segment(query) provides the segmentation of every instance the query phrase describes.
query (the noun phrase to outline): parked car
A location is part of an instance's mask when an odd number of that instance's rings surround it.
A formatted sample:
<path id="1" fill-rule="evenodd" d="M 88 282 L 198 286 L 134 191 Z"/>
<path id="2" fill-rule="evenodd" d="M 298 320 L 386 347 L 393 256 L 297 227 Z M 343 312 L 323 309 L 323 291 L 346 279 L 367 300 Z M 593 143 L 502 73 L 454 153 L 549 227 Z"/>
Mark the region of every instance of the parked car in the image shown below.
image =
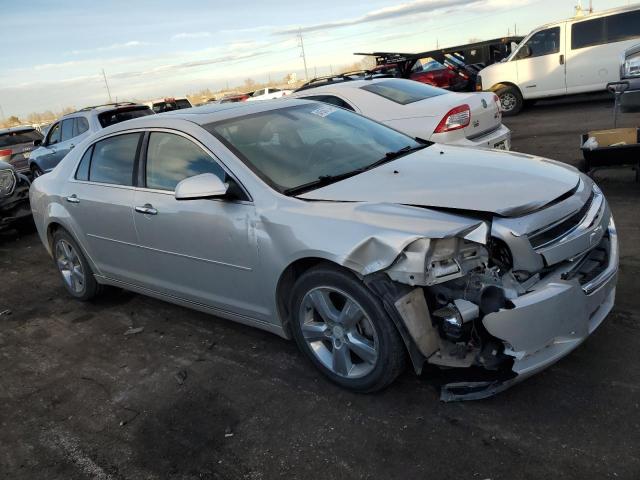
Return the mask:
<path id="1" fill-rule="evenodd" d="M 0 160 L 0 231 L 11 228 L 15 228 L 21 231 L 33 229 L 33 222 L 29 202 L 29 189 L 31 184 L 26 176 L 17 172 L 13 166 Z"/>
<path id="2" fill-rule="evenodd" d="M 35 143 L 42 141 L 43 137 L 42 133 L 30 126 L 20 126 L 4 129 L 0 129 L 0 161 L 11 164 L 19 173 L 25 173 L 29 171 L 28 160 Z"/>
<path id="3" fill-rule="evenodd" d="M 492 93 L 456 93 L 410 80 L 394 78 L 371 78 L 354 80 L 350 76 L 330 82 L 323 81 L 317 88 L 312 83 L 297 90 L 292 97 L 321 101 L 357 112 L 397 129 L 411 136 L 436 142 L 469 146 L 510 149 L 511 131 L 503 124 L 497 97 Z"/>
<path id="4" fill-rule="evenodd" d="M 436 61 L 430 61 L 423 66 L 420 62 L 415 63 L 409 75 L 409 79 L 441 88 L 457 91 L 464 90 L 467 80 L 459 74 Z M 390 74 L 396 77 L 401 77 L 396 64 L 388 64 L 386 65 L 378 65 L 371 70 L 372 73 L 377 73 Z"/>
<path id="5" fill-rule="evenodd" d="M 147 102 L 144 104 L 152 109 L 154 113 L 161 113 L 169 111 L 191 108 L 193 106 L 187 98 L 180 98 L 166 97 L 164 98 L 158 99 Z"/>
<path id="6" fill-rule="evenodd" d="M 280 98 L 293 92 L 290 90 L 284 90 L 277 88 L 262 88 L 264 89 L 259 89 L 251 93 L 251 94 L 247 101 L 266 100 Z"/>
<path id="7" fill-rule="evenodd" d="M 246 93 L 240 93 L 238 94 L 228 94 L 216 102 L 217 103 L 234 103 L 247 101 L 250 97 L 250 94 Z"/>
<path id="8" fill-rule="evenodd" d="M 426 366 L 485 369 L 490 382 L 458 382 L 443 389 L 444 399 L 487 397 L 541 370 L 575 349 L 606 318 L 614 303 L 619 246 L 612 216 L 603 194 L 590 178 L 567 165 L 527 155 L 422 142 L 351 111 L 316 102 L 288 99 L 282 101 L 204 106 L 196 110 L 139 118 L 98 132 L 69 154 L 53 172 L 35 180 L 29 195 L 40 239 L 53 258 L 67 292 L 77 300 L 89 300 L 99 293 L 102 285 L 115 285 L 295 339 L 312 363 L 331 380 L 348 389 L 367 392 L 384 388 L 401 373 L 408 357 L 418 373 Z"/>
<path id="9" fill-rule="evenodd" d="M 561 21 L 539 27 L 526 36 L 519 46 L 505 61 L 491 65 L 480 71 L 477 80 L 477 89 L 495 92 L 500 98 L 504 115 L 515 115 L 520 112 L 527 100 L 605 90 L 607 83 L 619 80 L 619 60 L 623 52 L 637 42 L 640 37 L 640 5 L 614 9 Z"/>
<path id="10" fill-rule="evenodd" d="M 28 160 L 30 173 L 35 178 L 50 171 L 78 144 L 93 133 L 101 129 L 120 122 L 152 114 L 153 112 L 148 106 L 127 102 L 122 103 L 110 104 L 88 107 L 64 116 L 52 124 L 39 148 L 32 152 Z M 39 145 L 38 140 L 35 145 Z"/>

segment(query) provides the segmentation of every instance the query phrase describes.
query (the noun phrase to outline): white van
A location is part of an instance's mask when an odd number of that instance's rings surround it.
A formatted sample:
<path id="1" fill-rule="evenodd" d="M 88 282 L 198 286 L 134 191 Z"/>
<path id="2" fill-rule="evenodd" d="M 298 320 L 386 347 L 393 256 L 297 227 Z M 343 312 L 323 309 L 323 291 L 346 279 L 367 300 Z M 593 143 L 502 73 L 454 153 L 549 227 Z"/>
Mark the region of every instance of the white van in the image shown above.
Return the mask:
<path id="1" fill-rule="evenodd" d="M 620 58 L 624 51 L 640 39 L 640 4 L 628 7 L 618 8 L 545 25 L 528 34 L 507 59 L 500 63 L 493 64 L 480 71 L 477 80 L 477 90 L 494 91 L 500 98 L 504 115 L 515 115 L 520 111 L 526 100 L 604 90 L 608 82 L 619 81 Z"/>

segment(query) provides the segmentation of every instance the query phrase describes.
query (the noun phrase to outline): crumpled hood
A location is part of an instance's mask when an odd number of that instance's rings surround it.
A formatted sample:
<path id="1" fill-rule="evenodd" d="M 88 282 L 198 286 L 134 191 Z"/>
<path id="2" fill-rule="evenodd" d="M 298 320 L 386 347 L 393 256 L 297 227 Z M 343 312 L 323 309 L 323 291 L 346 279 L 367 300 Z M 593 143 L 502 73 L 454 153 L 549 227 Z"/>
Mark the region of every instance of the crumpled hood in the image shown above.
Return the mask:
<path id="1" fill-rule="evenodd" d="M 300 199 L 336 201 L 386 202 L 417 206 L 487 212 L 505 216 L 518 216 L 543 207 L 576 188 L 580 179 L 579 173 L 570 167 L 538 157 L 517 153 L 434 144 L 429 147 L 358 175 L 300 195 Z"/>

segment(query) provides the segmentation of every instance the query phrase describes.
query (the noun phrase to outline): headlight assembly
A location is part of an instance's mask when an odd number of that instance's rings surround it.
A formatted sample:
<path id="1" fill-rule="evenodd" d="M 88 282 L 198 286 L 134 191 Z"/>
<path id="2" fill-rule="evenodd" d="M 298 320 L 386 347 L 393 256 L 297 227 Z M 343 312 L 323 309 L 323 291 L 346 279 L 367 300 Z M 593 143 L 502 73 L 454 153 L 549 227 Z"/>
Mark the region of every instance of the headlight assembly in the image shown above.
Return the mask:
<path id="1" fill-rule="evenodd" d="M 10 195 L 13 191 L 15 187 L 16 183 L 16 178 L 12 170 L 8 169 L 2 169 L 0 172 L 0 196 L 5 196 Z"/>

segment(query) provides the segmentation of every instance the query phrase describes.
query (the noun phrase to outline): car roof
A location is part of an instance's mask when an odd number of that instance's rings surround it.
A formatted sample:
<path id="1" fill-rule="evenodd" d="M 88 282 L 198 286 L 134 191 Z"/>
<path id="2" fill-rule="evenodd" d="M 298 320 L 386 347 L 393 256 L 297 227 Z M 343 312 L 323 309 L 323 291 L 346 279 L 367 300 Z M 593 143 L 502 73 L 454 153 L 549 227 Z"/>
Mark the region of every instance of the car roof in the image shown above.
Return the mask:
<path id="1" fill-rule="evenodd" d="M 574 23 L 608 16 L 620 13 L 628 12 L 640 9 L 640 8 L 637 4 L 633 5 L 623 6 L 579 16 L 576 16 L 544 24 L 534 28 L 530 33 L 536 32 L 540 30 L 559 25 L 566 22 Z"/>
<path id="2" fill-rule="evenodd" d="M 307 100 L 284 97 L 286 98 L 248 102 L 241 102 L 217 104 L 206 104 L 201 106 L 150 115 L 125 121 L 106 128 L 103 132 L 110 133 L 132 129 L 161 127 L 163 120 L 179 119 L 202 125 L 244 116 L 294 106 L 320 102 L 314 102 Z"/>
<path id="3" fill-rule="evenodd" d="M 17 127 L 12 127 L 0 129 L 0 134 L 4 134 L 8 133 L 19 132 L 34 130 L 35 130 L 35 127 L 29 126 L 15 126 Z"/>

